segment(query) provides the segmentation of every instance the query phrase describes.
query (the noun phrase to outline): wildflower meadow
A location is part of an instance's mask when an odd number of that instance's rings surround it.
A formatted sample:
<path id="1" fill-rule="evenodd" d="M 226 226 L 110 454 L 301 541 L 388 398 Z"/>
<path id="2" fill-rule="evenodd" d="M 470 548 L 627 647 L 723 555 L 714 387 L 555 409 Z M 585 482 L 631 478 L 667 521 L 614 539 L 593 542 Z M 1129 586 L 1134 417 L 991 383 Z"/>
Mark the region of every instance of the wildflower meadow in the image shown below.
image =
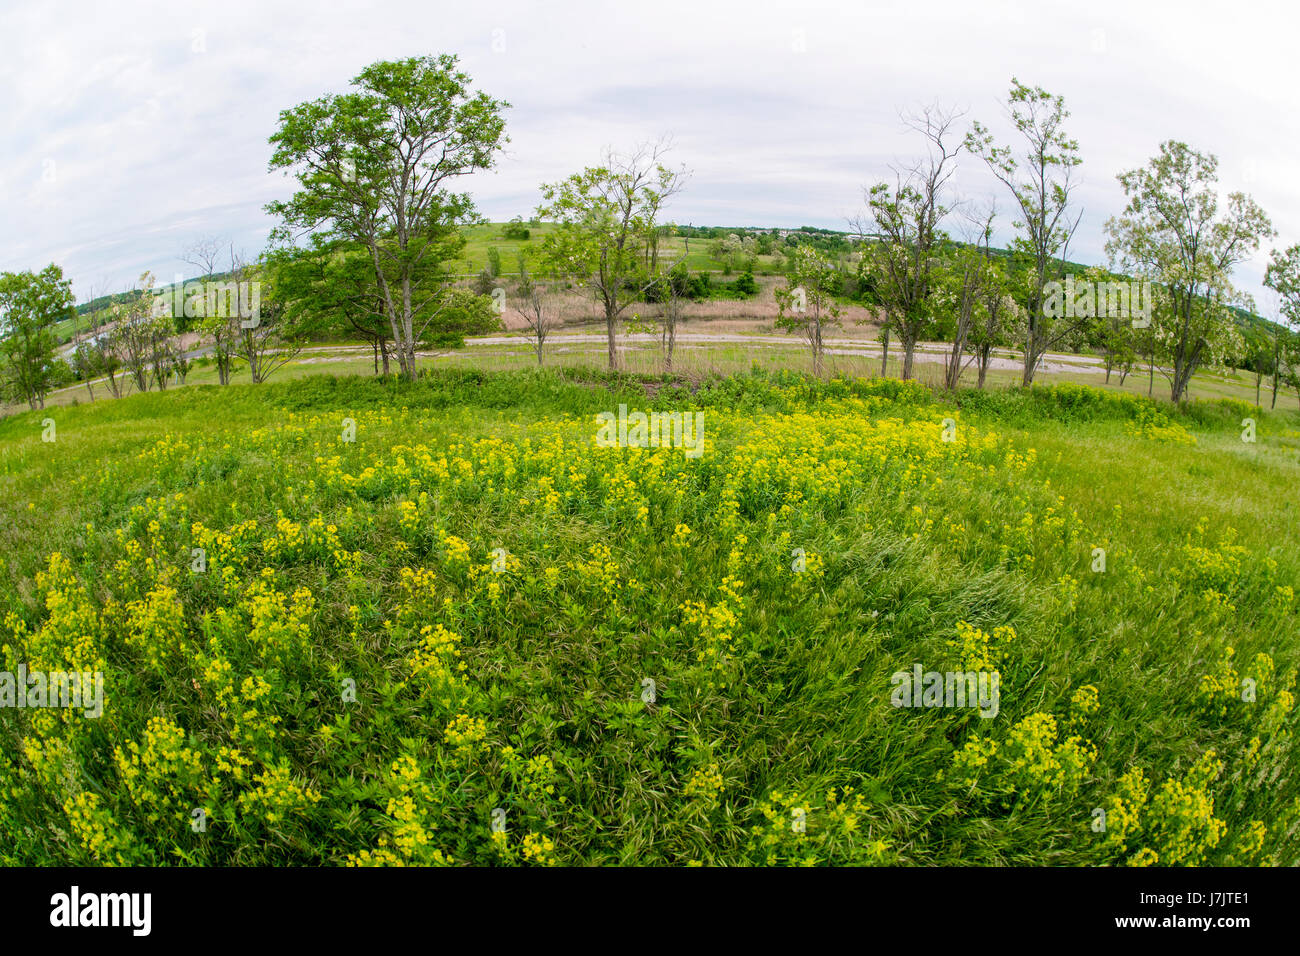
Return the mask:
<path id="1" fill-rule="evenodd" d="M 0 718 L 0 857 L 6 865 L 1108 865 L 1293 864 L 1297 857 L 1300 790 L 1295 774 L 1297 635 L 1297 433 L 1288 418 L 1224 400 L 1177 407 L 1067 384 L 1013 391 L 937 393 L 918 383 L 759 372 L 686 383 L 589 370 L 484 373 L 448 369 L 412 381 L 319 377 L 254 386 L 199 386 L 0 420 L 0 671 L 102 675 L 102 709 L 14 706 L 32 685 L 11 685 Z M 613 416 L 665 423 L 656 441 L 610 438 Z M 675 441 L 670 424 L 689 413 L 698 445 Z"/>

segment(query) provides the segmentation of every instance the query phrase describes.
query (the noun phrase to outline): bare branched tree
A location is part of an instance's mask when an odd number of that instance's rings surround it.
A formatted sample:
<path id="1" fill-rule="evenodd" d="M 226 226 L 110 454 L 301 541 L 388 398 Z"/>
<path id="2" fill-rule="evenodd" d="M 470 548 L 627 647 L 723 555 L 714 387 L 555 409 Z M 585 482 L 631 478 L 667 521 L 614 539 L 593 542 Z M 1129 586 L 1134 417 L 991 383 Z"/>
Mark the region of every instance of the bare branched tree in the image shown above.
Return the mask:
<path id="1" fill-rule="evenodd" d="M 885 314 L 881 343 L 887 363 L 890 332 L 896 332 L 904 348 L 902 378 L 912 378 L 916 344 L 932 318 L 932 296 L 937 253 L 945 238 L 939 226 L 951 210 L 945 195 L 963 145 L 952 129 L 964 113 L 935 104 L 903 117 L 907 126 L 925 137 L 927 157 L 906 166 L 893 166 L 894 184 L 880 182 L 865 190 L 868 213 L 851 221 L 855 231 L 864 237 L 863 262 Z"/>
<path id="2" fill-rule="evenodd" d="M 520 304 L 514 310 L 524 321 L 536 352 L 539 366 L 543 364 L 543 351 L 546 340 L 555 323 L 547 290 L 537 278 L 529 273 L 524 256 L 521 249 L 518 260 L 520 280 L 518 292 Z"/>

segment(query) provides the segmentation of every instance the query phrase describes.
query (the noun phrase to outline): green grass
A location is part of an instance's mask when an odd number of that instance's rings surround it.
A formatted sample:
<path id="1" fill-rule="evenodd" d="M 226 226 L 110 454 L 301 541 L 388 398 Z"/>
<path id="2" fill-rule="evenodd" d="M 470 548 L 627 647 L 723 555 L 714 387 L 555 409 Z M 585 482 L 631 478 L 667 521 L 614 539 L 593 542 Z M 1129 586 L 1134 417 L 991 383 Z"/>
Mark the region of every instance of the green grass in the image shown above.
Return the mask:
<path id="1" fill-rule="evenodd" d="M 518 273 L 517 256 L 521 249 L 530 269 L 539 269 L 542 239 L 556 228 L 555 224 L 525 225 L 531 233 L 528 240 L 505 239 L 502 233 L 507 223 L 489 223 L 481 225 L 466 227 L 463 231 L 467 240 L 465 249 L 453 264 L 455 273 L 475 275 L 488 265 L 488 248 L 497 247 L 501 257 L 501 269 L 504 274 L 513 275 Z M 674 262 L 684 260 L 689 271 L 721 272 L 724 264 L 708 254 L 713 240 L 668 237 L 661 242 L 661 254 L 665 259 Z M 776 260 L 770 256 L 758 256 L 759 272 L 772 268 Z"/>
<path id="2" fill-rule="evenodd" d="M 787 343 L 678 343 L 674 368 L 692 378 L 717 374 L 743 374 L 756 365 L 775 373 L 784 370 L 811 372 L 812 365 L 808 349 L 793 338 Z M 272 374 L 273 382 L 319 374 L 365 375 L 374 373 L 374 358 L 365 348 L 338 342 L 322 342 L 311 345 L 320 351 L 305 353 Z M 420 360 L 427 367 L 447 367 L 498 371 L 535 369 L 536 356 L 525 336 L 515 332 L 515 341 L 505 345 L 475 345 Z M 1230 399 L 1251 404 L 1255 401 L 1253 375 L 1202 369 L 1194 375 L 1189 387 L 1190 398 L 1205 400 Z M 606 347 L 602 342 L 568 342 L 563 335 L 555 335 L 546 346 L 545 367 L 578 368 L 600 367 L 605 361 Z M 1133 374 L 1121 385 L 1116 374 L 1108 384 L 1102 375 L 1082 371 L 1038 372 L 1037 381 L 1046 384 L 1069 382 L 1105 391 L 1146 396 L 1149 386 L 1146 374 Z M 862 353 L 849 355 L 827 354 L 825 360 L 829 374 L 851 377 L 872 377 L 880 375 L 880 361 L 877 355 Z M 625 370 L 640 374 L 657 374 L 662 368 L 662 356 L 656 344 L 638 343 L 626 347 Z M 83 384 L 60 389 L 47 396 L 46 406 L 58 406 L 104 400 L 111 395 L 105 383 L 96 383 L 92 392 Z M 1020 369 L 990 369 L 986 385 L 992 391 L 1019 385 Z M 918 361 L 915 366 L 916 379 L 924 384 L 938 388 L 942 382 L 942 365 Z M 217 384 L 216 366 L 198 361 L 187 377 L 187 385 Z M 1277 398 L 1277 411 L 1296 410 L 1297 392 L 1284 389 Z M 888 376 L 901 376 L 901 353 L 893 347 L 887 371 Z M 566 332 L 604 333 L 603 323 L 566 327 Z M 1168 398 L 1165 380 L 1157 373 L 1153 394 L 1158 400 Z M 233 381 L 248 382 L 247 367 L 237 361 Z M 686 322 L 682 332 L 709 331 L 711 324 Z M 963 386 L 976 384 L 976 370 L 968 368 L 962 378 Z M 1259 397 L 1265 409 L 1271 405 L 1271 393 L 1264 387 Z"/>
<path id="3" fill-rule="evenodd" d="M 0 858 L 6 863 L 340 864 L 345 862 L 1002 864 L 1295 863 L 1299 788 L 1294 777 L 1297 549 L 1300 424 L 1294 412 L 1258 413 L 1258 441 L 1241 441 L 1242 405 L 1196 402 L 1186 411 L 1074 384 L 937 397 L 923 386 L 886 379 L 817 381 L 785 370 L 675 381 L 578 369 L 497 371 L 444 368 L 415 383 L 315 375 L 263 386 L 190 387 L 0 420 L 0 538 L 4 668 L 103 670 L 105 714 L 0 708 Z M 707 450 L 597 448 L 595 415 L 619 406 L 703 413 Z M 999 712 L 892 706 L 893 676 L 916 665 L 1000 674 Z M 42 442 L 42 417 L 55 419 L 55 441 Z M 505 836 L 492 836 L 495 810 L 504 810 Z"/>

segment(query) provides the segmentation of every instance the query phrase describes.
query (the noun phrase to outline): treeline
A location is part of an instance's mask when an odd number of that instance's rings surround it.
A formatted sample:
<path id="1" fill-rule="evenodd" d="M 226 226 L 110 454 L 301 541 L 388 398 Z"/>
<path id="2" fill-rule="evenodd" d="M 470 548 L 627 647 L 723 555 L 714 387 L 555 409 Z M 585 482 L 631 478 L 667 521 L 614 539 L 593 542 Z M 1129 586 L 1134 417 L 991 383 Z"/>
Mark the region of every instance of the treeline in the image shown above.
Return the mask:
<path id="1" fill-rule="evenodd" d="M 1064 130 L 1069 114 L 1062 98 L 1012 79 L 1002 135 L 937 104 L 906 117 L 918 141 L 917 158 L 864 188 L 864 209 L 845 232 L 806 226 L 793 230 L 680 226 L 664 212 L 685 185 L 685 170 L 668 166 L 663 142 L 603 155 L 597 163 L 540 188 L 542 200 L 529 220 L 512 219 L 502 237 L 526 242 L 546 222 L 530 261 L 520 254 L 513 280 L 505 283 L 499 250 L 489 250 L 488 265 L 466 289 L 455 281 L 467 242 L 464 228 L 482 222 L 469 195 L 456 189 L 462 177 L 492 168 L 505 145 L 505 103 L 476 90 L 453 56 L 373 63 L 352 80 L 352 88 L 283 110 L 271 139 L 270 170 L 288 173 L 296 184 L 292 196 L 266 206 L 278 222 L 267 249 L 249 264 L 233 254 L 218 268 L 220 243 L 207 240 L 186 253 L 203 278 L 167 297 L 156 296 L 148 273 L 132 291 L 88 303 L 93 334 L 65 356 L 56 355 L 52 328 L 73 313 L 70 288 L 55 265 L 37 273 L 6 274 L 0 284 L 0 373 L 8 398 L 39 408 L 50 388 L 69 375 L 104 383 L 113 394 L 183 382 L 194 361 L 215 364 L 222 384 L 244 369 L 258 383 L 313 339 L 350 339 L 371 345 L 375 370 L 415 378 L 419 349 L 461 345 L 464 336 L 500 329 L 507 311 L 522 319 L 541 363 L 560 295 L 587 295 L 604 319 L 610 367 L 618 366 L 617 333 L 634 303 L 656 303 L 636 324 L 659 331 L 665 369 L 671 369 L 677 328 L 692 300 L 758 295 L 757 271 L 779 274 L 777 327 L 805 339 L 820 374 L 827 331 L 841 324 L 846 301 L 867 305 L 880 329 L 883 372 L 896 347 L 905 379 L 911 378 L 920 341 L 947 342 L 944 378 L 954 388 L 970 368 L 982 386 L 995 349 L 1012 348 L 1022 356 L 1022 384 L 1029 385 L 1049 350 L 1096 351 L 1120 381 L 1144 367 L 1151 392 L 1160 373 L 1177 403 L 1199 368 L 1237 364 L 1277 387 L 1295 382 L 1300 351 L 1290 327 L 1300 323 L 1300 245 L 1273 251 L 1265 282 L 1278 296 L 1282 324 L 1243 326 L 1238 318 L 1255 306 L 1233 283 L 1233 270 L 1276 234 L 1265 212 L 1243 192 L 1219 195 L 1216 157 L 1170 139 L 1147 165 L 1118 174 L 1127 205 L 1106 222 L 1108 267 L 1082 267 L 1067 258 L 1081 215 L 1074 198 L 1081 148 Z M 957 196 L 952 175 L 961 160 L 979 162 L 999 184 L 997 197 Z M 725 278 L 687 270 L 691 241 L 705 242 Z M 1016 235 L 1006 251 L 990 246 L 997 221 L 1009 213 Z"/>

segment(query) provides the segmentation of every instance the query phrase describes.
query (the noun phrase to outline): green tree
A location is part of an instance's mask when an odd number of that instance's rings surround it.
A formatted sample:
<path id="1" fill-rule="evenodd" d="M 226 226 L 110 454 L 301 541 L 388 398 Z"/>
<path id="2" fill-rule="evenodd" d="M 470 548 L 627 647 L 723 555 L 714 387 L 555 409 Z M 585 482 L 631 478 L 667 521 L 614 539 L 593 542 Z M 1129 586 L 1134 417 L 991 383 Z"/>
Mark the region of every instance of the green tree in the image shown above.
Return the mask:
<path id="1" fill-rule="evenodd" d="M 1274 335 L 1261 323 L 1252 323 L 1242 331 L 1242 352 L 1235 364 L 1247 370 L 1254 376 L 1256 395 L 1255 406 L 1260 407 L 1263 378 L 1273 375 L 1276 381 L 1276 369 L 1274 351 Z"/>
<path id="2" fill-rule="evenodd" d="M 1124 271 L 1141 273 L 1159 285 L 1168 299 L 1168 311 L 1161 329 L 1172 370 L 1170 380 L 1172 401 L 1184 401 L 1192 375 L 1201 365 L 1215 362 L 1237 349 L 1238 332 L 1229 307 L 1242 299 L 1230 280 L 1233 267 L 1248 258 L 1274 230 L 1266 214 L 1249 196 L 1240 192 L 1229 193 L 1222 215 L 1216 187 L 1218 159 L 1172 139 L 1161 144 L 1159 153 L 1146 167 L 1119 174 L 1118 179 L 1129 201 L 1122 215 L 1107 221 L 1107 252 L 1125 264 Z"/>
<path id="3" fill-rule="evenodd" d="M 503 113 L 509 104 L 470 89 L 471 77 L 458 70 L 454 55 L 372 63 L 354 79 L 355 93 L 329 95 L 282 112 L 278 131 L 269 140 L 275 148 L 269 167 L 294 173 L 300 188 L 289 201 L 269 203 L 266 209 L 282 221 L 273 238 L 286 244 L 295 230 L 304 229 L 359 244 L 368 252 L 402 374 L 409 379 L 416 375 L 416 345 L 425 334 L 446 280 L 444 268 L 433 268 L 457 259 L 466 243 L 460 227 L 479 220 L 470 196 L 449 189 L 458 178 L 491 167 L 506 142 Z"/>
<path id="4" fill-rule="evenodd" d="M 1019 217 L 1014 248 L 1029 258 L 1033 269 L 1025 300 L 1027 321 L 1022 383 L 1030 386 L 1043 355 L 1072 330 L 1062 318 L 1046 315 L 1044 287 L 1064 275 L 1067 247 L 1078 225 L 1081 213 L 1071 220 L 1071 194 L 1074 187 L 1073 170 L 1082 163 L 1077 142 L 1065 135 L 1061 125 L 1069 115 L 1062 97 L 1054 96 L 1040 87 L 1028 87 L 1013 77 L 1007 104 L 1010 118 L 1023 143 L 1024 155 L 1017 157 L 1012 147 L 995 145 L 992 133 L 976 121 L 966 140 L 967 149 L 982 159 L 1000 182 L 1012 193 Z"/>
<path id="5" fill-rule="evenodd" d="M 821 376 L 823 371 L 824 333 L 826 328 L 840 326 L 841 311 L 834 301 L 833 294 L 840 278 L 834 264 L 811 245 L 800 245 L 792 252 L 785 287 L 776 289 L 775 294 L 778 305 L 778 317 L 774 324 L 778 329 L 803 335 L 808 342 L 812 353 L 814 375 Z"/>
<path id="6" fill-rule="evenodd" d="M 152 363 L 158 352 L 158 341 L 167 339 L 174 331 L 172 310 L 168 308 L 170 295 L 160 301 L 154 290 L 155 278 L 151 272 L 144 272 L 136 287 L 124 295 L 113 307 L 113 326 L 110 347 L 119 358 L 128 384 L 133 384 L 138 392 L 148 392 L 152 378 Z"/>
<path id="7" fill-rule="evenodd" d="M 74 315 L 75 298 L 71 291 L 71 281 L 64 278 L 61 267 L 51 264 L 40 272 L 0 273 L 0 371 L 6 393 L 12 401 L 26 401 L 31 409 L 43 408 L 45 397 L 54 382 L 56 341 L 53 325 Z"/>
<path id="8" fill-rule="evenodd" d="M 103 352 L 97 348 L 93 338 L 78 343 L 71 354 L 71 362 L 77 379 L 85 383 L 91 401 L 94 402 L 94 380 L 103 373 Z"/>
<path id="9" fill-rule="evenodd" d="M 1272 322 L 1272 354 L 1270 363 L 1272 372 L 1272 407 L 1276 408 L 1276 401 L 1280 378 L 1286 376 L 1287 356 L 1294 356 L 1296 349 L 1295 337 L 1292 331 L 1300 326 L 1300 244 L 1295 244 L 1282 251 L 1272 250 L 1264 282 L 1265 286 L 1274 291 L 1278 297 L 1278 309 L 1286 327 Z"/>
<path id="10" fill-rule="evenodd" d="M 483 335 L 501 330 L 504 299 L 485 296 L 466 289 L 451 287 L 444 290 L 437 303 L 437 321 L 427 323 L 420 345 L 437 348 L 462 348 L 466 336 Z"/>
<path id="11" fill-rule="evenodd" d="M 375 373 L 390 374 L 392 331 L 367 249 L 361 244 L 344 240 L 324 241 L 317 239 L 309 247 L 293 251 L 287 255 L 277 249 L 272 255 L 276 268 L 281 271 L 281 286 L 287 295 L 286 305 L 292 320 L 303 336 L 318 339 L 360 338 L 371 347 Z"/>
<path id="12" fill-rule="evenodd" d="M 979 362 L 979 387 L 983 387 L 992 347 L 1000 338 L 1008 311 L 1006 297 L 1009 286 L 1004 268 L 991 254 L 990 244 L 996 209 L 991 206 L 981 216 L 971 215 L 969 219 L 971 234 L 968 241 L 961 243 L 945 241 L 934 249 L 935 261 L 932 277 L 932 310 L 937 315 L 936 330 L 950 340 L 949 352 L 945 359 L 944 380 L 946 389 L 955 390 L 970 362 Z M 972 353 L 970 361 L 963 360 L 968 347 Z"/>
<path id="13" fill-rule="evenodd" d="M 885 316 L 882 332 L 882 344 L 887 362 L 889 332 L 896 332 L 903 346 L 902 378 L 911 379 L 917 342 L 931 321 L 937 248 L 946 238 L 939 226 L 950 211 L 944 197 L 962 144 L 952 142 L 952 126 L 959 114 L 933 106 L 907 118 L 908 126 L 924 136 L 929 157 L 906 167 L 894 167 L 894 182 L 878 182 L 866 191 L 868 213 L 854 223 L 857 232 L 867 238 L 858 272 L 871 275 L 873 293 Z"/>
<path id="14" fill-rule="evenodd" d="M 542 257 L 550 272 L 577 278 L 601 308 L 606 322 L 609 368 L 617 367 L 616 333 L 618 320 L 625 309 L 658 280 L 657 259 L 648 257 L 648 248 L 654 244 L 658 218 L 665 203 L 681 188 L 684 172 L 669 169 L 661 162 L 664 145 L 641 146 L 627 156 L 607 152 L 603 165 L 587 168 L 558 183 L 542 185 L 543 203 L 537 209 L 537 218 L 555 221 L 559 227 L 542 240 Z"/>

